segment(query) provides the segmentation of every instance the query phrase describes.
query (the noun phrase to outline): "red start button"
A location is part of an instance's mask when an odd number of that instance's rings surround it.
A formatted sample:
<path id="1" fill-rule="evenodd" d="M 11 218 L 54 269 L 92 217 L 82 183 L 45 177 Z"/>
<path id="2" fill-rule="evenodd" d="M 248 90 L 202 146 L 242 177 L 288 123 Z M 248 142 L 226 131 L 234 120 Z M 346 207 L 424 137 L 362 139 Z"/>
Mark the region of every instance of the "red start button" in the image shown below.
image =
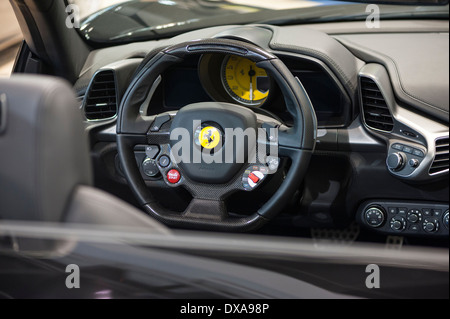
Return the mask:
<path id="1" fill-rule="evenodd" d="M 167 179 L 170 183 L 174 184 L 178 183 L 181 178 L 181 175 L 178 170 L 174 169 L 171 169 L 167 174 Z"/>

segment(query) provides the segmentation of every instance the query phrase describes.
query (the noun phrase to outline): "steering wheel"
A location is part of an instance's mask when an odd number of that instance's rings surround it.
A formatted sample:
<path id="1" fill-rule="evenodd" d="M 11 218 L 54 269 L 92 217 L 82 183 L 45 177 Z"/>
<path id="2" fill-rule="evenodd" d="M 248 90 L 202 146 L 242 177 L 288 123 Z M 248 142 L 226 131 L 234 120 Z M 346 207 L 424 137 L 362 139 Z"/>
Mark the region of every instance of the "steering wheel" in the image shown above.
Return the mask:
<path id="1" fill-rule="evenodd" d="M 118 150 L 123 172 L 134 195 L 147 213 L 163 223 L 174 227 L 241 232 L 257 229 L 280 212 L 301 184 L 315 146 L 317 123 L 313 107 L 301 83 L 276 56 L 254 45 L 236 40 L 222 39 L 206 39 L 180 43 L 149 54 L 138 69 L 122 100 L 117 121 L 117 138 Z M 288 127 L 274 119 L 254 112 L 249 108 L 234 104 L 218 102 L 205 102 L 186 105 L 177 112 L 168 112 L 152 116 L 140 115 L 140 107 L 145 101 L 153 84 L 165 70 L 190 56 L 206 53 L 229 54 L 247 58 L 264 70 L 278 85 L 284 97 L 287 109 L 293 119 L 293 125 Z M 243 216 L 236 216 L 228 212 L 225 200 L 236 191 L 252 191 L 265 181 L 267 175 L 276 172 L 281 158 L 288 158 L 290 165 L 277 191 L 256 211 Z M 191 193 L 193 199 L 183 213 L 167 210 L 153 197 L 144 180 L 134 152 L 136 145 L 146 145 L 146 161 L 161 175 L 159 187 L 183 187 Z"/>

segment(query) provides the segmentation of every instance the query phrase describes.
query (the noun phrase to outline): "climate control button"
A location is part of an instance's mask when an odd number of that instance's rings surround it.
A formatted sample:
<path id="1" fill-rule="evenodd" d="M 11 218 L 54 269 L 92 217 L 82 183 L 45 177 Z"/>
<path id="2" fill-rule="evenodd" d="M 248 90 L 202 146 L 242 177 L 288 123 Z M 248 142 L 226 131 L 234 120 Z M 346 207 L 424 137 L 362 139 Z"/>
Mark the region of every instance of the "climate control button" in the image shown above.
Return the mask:
<path id="1" fill-rule="evenodd" d="M 406 228 L 406 222 L 405 218 L 398 216 L 396 216 L 392 218 L 390 222 L 390 226 L 392 230 L 401 232 L 402 231 Z"/>
<path id="2" fill-rule="evenodd" d="M 422 219 L 422 214 L 420 210 L 416 209 L 410 209 L 407 216 L 407 220 L 412 223 L 417 223 L 421 221 Z"/>
<path id="3" fill-rule="evenodd" d="M 426 218 L 423 223 L 423 230 L 429 233 L 434 233 L 438 231 L 440 226 L 438 221 L 435 219 L 430 218 Z"/>

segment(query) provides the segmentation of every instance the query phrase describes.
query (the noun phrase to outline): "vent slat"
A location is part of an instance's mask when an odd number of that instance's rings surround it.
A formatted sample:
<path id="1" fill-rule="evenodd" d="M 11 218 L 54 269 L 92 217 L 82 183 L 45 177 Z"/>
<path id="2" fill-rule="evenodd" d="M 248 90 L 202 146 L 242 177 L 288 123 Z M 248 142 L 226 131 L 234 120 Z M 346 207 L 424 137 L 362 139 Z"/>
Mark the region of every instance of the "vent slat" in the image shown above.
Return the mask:
<path id="1" fill-rule="evenodd" d="M 368 115 L 372 116 L 376 118 L 383 117 L 390 118 L 390 114 L 383 113 L 370 111 L 367 111 L 367 115 Z"/>
<path id="2" fill-rule="evenodd" d="M 381 101 L 384 103 L 385 103 L 385 101 L 383 97 L 382 96 L 378 96 L 371 94 L 369 94 L 365 93 L 364 95 L 364 99 L 370 100 Z"/>
<path id="3" fill-rule="evenodd" d="M 94 115 L 109 114 L 114 113 L 114 111 L 102 111 L 100 112 L 92 111 L 90 112 L 85 112 L 88 114 Z"/>
<path id="4" fill-rule="evenodd" d="M 385 122 L 380 120 L 370 119 L 371 120 L 367 120 L 372 123 L 376 123 L 381 125 L 385 125 Z"/>
<path id="5" fill-rule="evenodd" d="M 433 164 L 433 168 L 434 167 L 445 164 L 445 163 L 449 161 L 448 157 L 447 159 L 440 159 L 434 160 Z"/>
<path id="6" fill-rule="evenodd" d="M 110 91 L 114 92 L 116 90 L 113 88 L 94 88 L 96 89 L 92 89 L 91 92 L 112 92 Z"/>
<path id="7" fill-rule="evenodd" d="M 443 170 L 448 169 L 449 165 L 448 161 L 447 159 L 447 163 L 437 163 L 433 165 L 433 169 L 437 171 L 439 171 Z"/>
<path id="8" fill-rule="evenodd" d="M 430 174 L 435 174 L 443 172 L 449 169 L 449 138 L 442 138 L 437 140 L 436 139 L 435 157 L 429 171 Z"/>
<path id="9" fill-rule="evenodd" d="M 90 97 L 88 98 L 88 102 L 91 104 L 97 104 L 99 100 L 100 101 L 106 101 L 104 100 L 111 102 L 111 103 L 115 103 L 116 96 L 102 96 L 100 97 L 96 97 L 94 98 Z M 96 100 L 97 102 L 95 102 Z"/>
<path id="10" fill-rule="evenodd" d="M 361 81 L 365 83 L 372 84 L 374 83 L 371 79 L 363 77 L 362 76 Z"/>
<path id="11" fill-rule="evenodd" d="M 110 84 L 112 80 L 113 81 L 115 80 L 113 79 L 115 78 L 111 77 L 107 79 L 97 80 L 96 78 L 95 82 L 94 80 L 95 84 Z"/>
<path id="12" fill-rule="evenodd" d="M 371 107 L 385 110 L 388 114 L 388 110 L 386 110 L 387 108 L 386 104 L 380 104 L 368 102 L 364 102 L 364 105 L 367 107 Z"/>
<path id="13" fill-rule="evenodd" d="M 442 150 L 436 151 L 436 156 L 443 155 L 448 155 L 449 151 L 448 149 L 446 150 Z"/>
<path id="14" fill-rule="evenodd" d="M 384 98 L 377 84 L 373 80 L 364 77 L 360 77 L 361 90 L 362 98 L 362 103 L 364 118 L 366 125 L 371 128 L 383 131 L 389 132 L 393 130 L 394 124 L 392 116 Z"/>
<path id="15" fill-rule="evenodd" d="M 88 120 L 95 120 L 113 118 L 117 113 L 117 97 L 115 75 L 113 71 L 107 70 L 109 71 L 102 71 L 96 74 L 94 79 L 92 80 L 91 85 L 86 93 L 86 100 L 84 108 L 85 115 Z"/>
<path id="16" fill-rule="evenodd" d="M 368 85 L 366 85 L 362 90 L 366 91 L 375 92 L 379 92 L 378 88 L 376 87 L 372 87 Z"/>

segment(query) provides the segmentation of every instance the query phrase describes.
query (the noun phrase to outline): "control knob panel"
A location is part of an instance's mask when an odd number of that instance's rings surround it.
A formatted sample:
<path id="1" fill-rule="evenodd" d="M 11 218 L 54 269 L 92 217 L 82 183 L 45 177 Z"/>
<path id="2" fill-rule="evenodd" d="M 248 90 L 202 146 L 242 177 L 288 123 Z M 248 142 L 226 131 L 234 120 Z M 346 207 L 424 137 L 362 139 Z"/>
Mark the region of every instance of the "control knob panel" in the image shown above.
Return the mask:
<path id="1" fill-rule="evenodd" d="M 449 235 L 448 224 L 449 214 L 448 207 L 448 203 L 413 202 L 407 201 L 372 200 L 364 202 L 359 208 L 357 215 L 357 220 L 361 225 L 380 233 L 396 235 L 409 236 L 444 237 Z"/>

